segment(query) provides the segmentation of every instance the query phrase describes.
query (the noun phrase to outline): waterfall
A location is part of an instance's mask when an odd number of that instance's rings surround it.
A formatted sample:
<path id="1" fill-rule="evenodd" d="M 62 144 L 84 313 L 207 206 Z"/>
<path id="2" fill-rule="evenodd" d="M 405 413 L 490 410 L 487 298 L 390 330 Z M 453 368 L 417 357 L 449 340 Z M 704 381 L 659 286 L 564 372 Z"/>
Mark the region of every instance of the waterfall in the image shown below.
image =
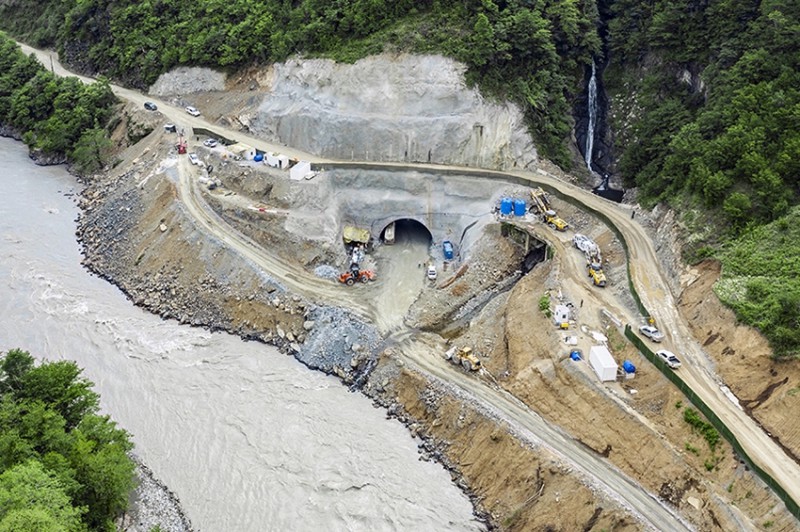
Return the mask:
<path id="1" fill-rule="evenodd" d="M 593 146 L 597 109 L 597 93 L 596 66 L 593 61 L 592 66 L 591 77 L 588 85 L 587 94 L 587 98 L 588 110 L 587 108 L 588 120 L 584 157 L 590 172 L 591 170 Z"/>

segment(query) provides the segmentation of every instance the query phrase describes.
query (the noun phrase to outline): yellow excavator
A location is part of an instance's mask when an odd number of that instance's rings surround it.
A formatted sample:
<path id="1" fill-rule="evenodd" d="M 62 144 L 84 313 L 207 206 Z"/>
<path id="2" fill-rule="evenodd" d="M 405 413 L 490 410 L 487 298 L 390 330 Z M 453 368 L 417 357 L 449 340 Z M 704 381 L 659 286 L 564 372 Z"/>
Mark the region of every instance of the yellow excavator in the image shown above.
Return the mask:
<path id="1" fill-rule="evenodd" d="M 466 347 L 458 348 L 454 346 L 445 353 L 445 359 L 457 365 L 461 365 L 466 371 L 478 371 L 482 367 L 481 362 L 472 352 L 472 348 Z"/>
<path id="2" fill-rule="evenodd" d="M 535 208 L 542 219 L 547 225 L 559 231 L 565 231 L 569 228 L 569 224 L 558 216 L 556 212 L 550 208 L 550 202 L 545 192 L 539 187 L 533 188 L 530 192 L 533 206 Z"/>

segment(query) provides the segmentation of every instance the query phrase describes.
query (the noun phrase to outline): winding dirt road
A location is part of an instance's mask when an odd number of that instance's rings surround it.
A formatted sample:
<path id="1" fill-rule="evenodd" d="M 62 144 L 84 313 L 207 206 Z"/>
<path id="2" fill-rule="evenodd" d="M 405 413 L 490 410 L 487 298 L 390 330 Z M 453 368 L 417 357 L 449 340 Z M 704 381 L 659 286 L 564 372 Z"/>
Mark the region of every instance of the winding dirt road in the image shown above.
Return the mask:
<path id="1" fill-rule="evenodd" d="M 601 198 L 541 170 L 537 172 L 494 172 L 464 168 L 417 164 L 393 164 L 363 163 L 376 168 L 399 168 L 437 172 L 444 170 L 456 171 L 461 175 L 502 180 L 511 175 L 534 184 L 543 184 L 592 208 L 602 212 L 617 226 L 627 242 L 632 280 L 644 303 L 668 337 L 664 347 L 685 355 L 681 376 L 731 430 L 754 462 L 770 474 L 796 501 L 800 501 L 800 467 L 749 417 L 722 392 L 720 379 L 714 374 L 699 344 L 691 335 L 685 320 L 679 313 L 663 273 L 652 242 L 640 224 L 630 218 L 630 209 Z M 654 529 L 685 529 L 690 528 L 677 514 L 620 472 L 605 460 L 589 453 L 567 435 L 549 425 L 539 416 L 509 394 L 453 369 L 431 353 L 431 346 L 421 338 L 398 331 L 395 335 L 408 361 L 434 377 L 456 387 L 535 442 L 539 442 L 574 466 Z M 268 272 L 292 290 L 348 308 L 363 318 L 378 317 L 375 305 L 331 283 L 304 272 L 290 268 L 281 260 L 236 231 L 217 216 L 203 200 L 187 161 L 181 157 L 178 182 L 179 194 L 188 211 L 205 231 L 228 244 L 243 256 Z M 202 127 L 225 137 L 233 138 L 265 151 L 277 151 L 293 157 L 314 162 L 330 162 L 308 154 L 207 123 L 202 117 L 190 117 L 184 110 L 159 101 L 159 111 L 180 127 Z M 59 75 L 74 75 L 62 67 L 51 53 L 37 50 L 21 44 L 24 53 L 35 53 L 43 64 Z M 133 90 L 112 86 L 117 96 L 140 105 L 151 98 Z M 642 318 L 617 307 L 627 321 L 635 326 Z"/>

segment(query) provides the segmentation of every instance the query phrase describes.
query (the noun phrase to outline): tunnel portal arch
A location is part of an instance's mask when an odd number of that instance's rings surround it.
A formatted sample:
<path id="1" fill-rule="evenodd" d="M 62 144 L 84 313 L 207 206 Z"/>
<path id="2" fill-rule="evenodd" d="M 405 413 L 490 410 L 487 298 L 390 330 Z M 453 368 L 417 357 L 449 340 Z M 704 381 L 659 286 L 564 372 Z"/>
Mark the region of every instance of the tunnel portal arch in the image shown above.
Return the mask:
<path id="1" fill-rule="evenodd" d="M 422 235 L 426 236 L 429 242 L 433 242 L 433 235 L 431 231 L 423 222 L 411 217 L 398 218 L 384 224 L 379 235 L 381 242 L 388 244 L 392 244 L 400 238 L 401 239 L 408 234 Z"/>

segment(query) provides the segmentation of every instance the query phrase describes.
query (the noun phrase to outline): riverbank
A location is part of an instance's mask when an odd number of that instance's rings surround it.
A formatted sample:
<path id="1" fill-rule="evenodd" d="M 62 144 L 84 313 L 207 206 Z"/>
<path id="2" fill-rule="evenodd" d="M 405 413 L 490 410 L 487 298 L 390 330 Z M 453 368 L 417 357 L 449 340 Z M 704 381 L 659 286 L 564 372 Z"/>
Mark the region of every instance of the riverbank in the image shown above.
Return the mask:
<path id="1" fill-rule="evenodd" d="M 156 526 L 163 532 L 193 532 L 194 530 L 182 507 L 179 499 L 175 493 L 155 476 L 151 469 L 136 456 L 132 454 L 132 458 L 136 464 L 137 487 L 131 495 L 129 509 L 116 524 L 118 530 L 125 532 L 151 532 Z"/>

